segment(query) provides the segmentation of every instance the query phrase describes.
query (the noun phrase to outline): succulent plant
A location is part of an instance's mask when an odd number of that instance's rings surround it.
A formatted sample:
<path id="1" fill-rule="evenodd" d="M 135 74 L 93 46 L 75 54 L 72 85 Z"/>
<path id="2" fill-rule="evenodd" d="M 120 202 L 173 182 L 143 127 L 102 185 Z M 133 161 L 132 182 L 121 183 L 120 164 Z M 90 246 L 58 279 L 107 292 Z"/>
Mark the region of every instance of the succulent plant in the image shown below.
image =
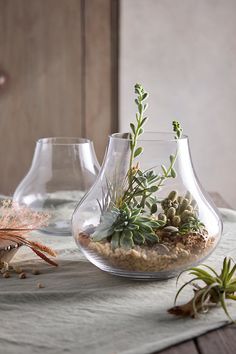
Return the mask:
<path id="1" fill-rule="evenodd" d="M 179 227 L 179 233 L 184 235 L 185 234 L 192 232 L 194 232 L 201 233 L 203 229 L 204 231 L 205 225 L 196 217 L 190 217 L 187 222 L 186 222 Z"/>
<path id="2" fill-rule="evenodd" d="M 179 196 L 177 191 L 171 191 L 168 196 L 168 197 L 164 199 L 161 203 L 162 208 L 163 212 L 158 215 L 158 220 L 165 220 L 167 225 L 164 229 L 167 230 L 168 226 L 174 227 L 175 232 L 179 231 L 182 235 L 191 232 L 200 232 L 204 228 L 204 224 L 198 219 L 198 207 L 196 201 L 192 197 L 189 191 L 184 196 Z"/>
<path id="3" fill-rule="evenodd" d="M 158 189 L 156 184 L 159 179 L 160 181 L 160 175 L 155 174 L 153 170 L 144 171 L 144 172 L 137 168 L 133 176 L 132 181 L 130 187 L 124 194 L 123 198 L 123 202 L 130 205 L 131 203 L 135 208 L 136 206 L 144 209 L 146 205 L 151 211 L 153 204 L 156 204 L 156 200 L 153 195 Z"/>
<path id="4" fill-rule="evenodd" d="M 98 242 L 106 239 L 111 242 L 111 245 L 113 249 L 120 247 L 127 249 L 130 249 L 134 247 L 134 245 L 151 244 L 157 243 L 159 241 L 158 237 L 154 231 L 164 226 L 164 222 L 160 220 L 156 220 L 152 217 L 141 214 L 141 208 L 130 208 L 126 203 L 125 206 L 121 209 L 114 207 L 109 211 L 105 212 L 101 218 L 101 222 L 96 228 L 95 232 L 91 236 L 93 241 Z"/>
<path id="5" fill-rule="evenodd" d="M 148 106 L 145 102 L 148 96 L 148 94 L 140 84 L 135 84 L 135 91 L 136 97 L 135 102 L 137 106 L 136 121 L 130 124 L 131 132 L 129 133 L 130 143 L 130 156 L 129 167 L 123 184 L 121 193 L 116 191 L 117 187 L 108 182 L 107 193 L 103 193 L 102 201 L 98 201 L 102 214 L 100 223 L 95 230 L 91 237 L 94 242 L 106 240 L 111 243 L 113 249 L 120 247 L 127 249 L 134 247 L 134 245 L 151 244 L 155 243 L 159 241 L 155 231 L 166 226 L 166 222 L 170 226 L 174 223 L 179 225 L 179 217 L 181 222 L 181 216 L 174 215 L 178 206 L 180 205 L 174 192 L 173 191 L 163 203 L 164 214 L 157 219 L 151 215 L 155 215 L 158 209 L 157 205 L 158 201 L 156 194 L 167 179 L 176 177 L 176 172 L 174 167 L 178 154 L 178 150 L 169 156 L 169 166 L 161 165 L 161 172 L 157 173 L 151 169 L 143 171 L 139 168 L 139 163 L 134 164 L 134 160 L 143 152 L 143 148 L 139 144 L 138 138 L 143 134 L 145 124 L 148 118 L 144 114 Z M 182 136 L 182 129 L 179 122 L 175 121 L 172 123 L 176 141 Z"/>

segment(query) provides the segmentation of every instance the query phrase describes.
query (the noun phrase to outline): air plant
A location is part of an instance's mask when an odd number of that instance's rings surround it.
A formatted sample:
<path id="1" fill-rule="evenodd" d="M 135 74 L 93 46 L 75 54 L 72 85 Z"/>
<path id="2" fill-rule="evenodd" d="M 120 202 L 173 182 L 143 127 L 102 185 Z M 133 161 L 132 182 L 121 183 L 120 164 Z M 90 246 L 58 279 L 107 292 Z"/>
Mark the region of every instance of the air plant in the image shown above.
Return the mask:
<path id="1" fill-rule="evenodd" d="M 232 264 L 232 259 L 225 257 L 223 263 L 221 272 L 217 273 L 212 267 L 203 264 L 202 267 L 208 268 L 207 270 L 197 267 L 189 268 L 190 273 L 189 274 L 195 276 L 191 280 L 182 285 L 175 296 L 174 307 L 168 310 L 169 313 L 175 315 L 195 318 L 200 313 L 207 312 L 210 307 L 215 306 L 219 304 L 222 308 L 230 321 L 234 321 L 227 310 L 226 300 L 231 300 L 236 301 L 236 264 Z M 178 297 L 181 292 L 187 285 L 193 285 L 194 296 L 189 302 L 183 305 L 176 306 L 176 302 Z M 198 285 L 197 281 L 201 281 L 204 285 Z M 177 279 L 181 276 L 182 272 Z"/>
<path id="2" fill-rule="evenodd" d="M 33 211 L 29 208 L 24 206 L 20 206 L 16 203 L 9 200 L 4 200 L 0 208 L 0 248 L 7 252 L 8 252 L 21 246 L 26 246 L 31 249 L 34 253 L 48 263 L 57 267 L 57 263 L 49 258 L 47 255 L 54 257 L 56 256 L 56 253 L 50 248 L 36 241 L 28 240 L 28 234 L 32 231 L 34 231 L 47 224 L 48 219 L 49 215 Z"/>

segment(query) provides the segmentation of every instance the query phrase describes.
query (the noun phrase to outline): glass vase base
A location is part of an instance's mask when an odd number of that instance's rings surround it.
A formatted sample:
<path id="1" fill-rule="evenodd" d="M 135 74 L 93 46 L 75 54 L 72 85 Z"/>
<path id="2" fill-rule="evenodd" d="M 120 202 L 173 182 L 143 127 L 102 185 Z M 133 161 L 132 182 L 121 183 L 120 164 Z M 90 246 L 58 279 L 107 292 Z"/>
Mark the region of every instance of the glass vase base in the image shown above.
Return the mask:
<path id="1" fill-rule="evenodd" d="M 175 270 L 163 271 L 154 272 L 154 271 L 147 272 L 147 271 L 141 272 L 143 271 L 129 270 L 120 268 L 116 268 L 112 266 L 107 264 L 101 259 L 90 252 L 85 252 L 87 251 L 83 250 L 82 251 L 87 259 L 98 268 L 103 271 L 112 275 L 114 275 L 120 277 L 129 278 L 135 280 L 161 280 L 165 280 L 176 277 L 183 269 L 183 268 Z"/>
<path id="2" fill-rule="evenodd" d="M 196 266 L 204 261 L 214 249 L 216 247 L 212 247 L 211 250 L 208 249 L 200 254 L 193 255 L 187 259 L 185 258 L 180 262 L 180 257 L 171 262 L 171 256 L 156 254 L 154 258 L 142 256 L 144 257 L 136 256 L 140 254 L 135 250 L 126 251 L 118 249 L 114 252 L 110 252 L 108 247 L 103 248 L 101 244 L 97 243 L 88 243 L 100 251 L 102 250 L 102 255 L 93 250 L 84 244 L 81 249 L 86 258 L 93 264 L 101 270 L 114 275 L 139 280 L 165 280 L 176 277 L 183 271 L 193 266 Z"/>
<path id="3" fill-rule="evenodd" d="M 180 272 L 163 272 L 155 273 L 149 272 L 151 273 L 145 272 L 127 272 L 127 271 L 108 269 L 110 268 L 102 269 L 100 266 L 100 269 L 106 272 L 119 277 L 129 278 L 130 279 L 144 281 L 159 281 L 166 280 L 177 277 L 179 273 Z"/>

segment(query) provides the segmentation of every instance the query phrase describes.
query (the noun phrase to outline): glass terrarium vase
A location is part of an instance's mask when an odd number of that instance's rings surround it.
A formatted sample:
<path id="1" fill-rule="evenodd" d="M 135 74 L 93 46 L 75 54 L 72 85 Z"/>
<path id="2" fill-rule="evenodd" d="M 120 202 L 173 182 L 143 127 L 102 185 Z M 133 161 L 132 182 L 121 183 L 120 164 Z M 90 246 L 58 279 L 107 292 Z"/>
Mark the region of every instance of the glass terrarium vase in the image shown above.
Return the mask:
<path id="1" fill-rule="evenodd" d="M 172 133 L 146 133 L 140 137 L 139 145 L 143 147 L 142 154 L 135 158 L 131 169 L 130 162 L 130 141 L 129 134 L 114 134 L 110 137 L 107 152 L 100 172 L 94 185 L 89 192 L 81 201 L 74 212 L 72 220 L 72 226 L 74 238 L 86 257 L 94 264 L 101 269 L 116 275 L 143 279 L 148 278 L 163 279 L 175 276 L 182 270 L 199 263 L 209 256 L 219 242 L 222 231 L 222 223 L 216 208 L 203 189 L 196 176 L 192 164 L 188 141 L 186 135 L 177 140 Z"/>
<path id="2" fill-rule="evenodd" d="M 34 156 L 30 170 L 21 182 L 14 193 L 13 200 L 19 204 L 25 205 L 37 211 L 42 211 L 48 213 L 50 218 L 47 226 L 42 231 L 59 235 L 71 235 L 71 217 L 76 206 L 83 196 L 93 184 L 97 176 L 100 167 L 97 160 L 94 149 L 93 144 L 90 140 L 81 138 L 44 138 L 37 141 Z"/>

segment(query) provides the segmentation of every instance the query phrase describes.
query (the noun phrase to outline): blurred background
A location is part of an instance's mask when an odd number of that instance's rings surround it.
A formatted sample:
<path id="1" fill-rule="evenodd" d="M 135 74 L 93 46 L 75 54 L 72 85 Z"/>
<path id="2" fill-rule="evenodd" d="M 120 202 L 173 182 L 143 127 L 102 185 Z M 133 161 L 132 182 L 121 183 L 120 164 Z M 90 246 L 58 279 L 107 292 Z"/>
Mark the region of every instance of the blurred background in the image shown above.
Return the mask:
<path id="1" fill-rule="evenodd" d="M 220 192 L 229 203 L 236 208 L 236 190 L 235 186 L 236 160 L 236 0 L 145 0 L 123 0 L 121 4 L 120 27 L 120 129 L 127 130 L 129 121 L 134 117 L 134 106 L 131 99 L 132 87 L 136 81 L 142 82 L 151 94 L 149 114 L 150 118 L 147 128 L 151 130 L 160 130 L 167 131 L 171 129 L 171 121 L 176 118 L 181 122 L 185 132 L 189 137 L 193 161 L 198 177 L 206 190 Z"/>
<path id="2" fill-rule="evenodd" d="M 156 131 L 170 131 L 172 119 L 178 119 L 189 137 L 194 166 L 198 176 L 206 190 L 219 192 L 231 206 L 236 207 L 235 173 L 236 133 L 236 2 L 231 0 L 51 0 L 0 0 L 0 162 L 2 167 L 0 177 L 0 193 L 12 194 L 30 165 L 36 140 L 42 137 L 55 136 L 81 136 L 93 139 L 97 154 L 101 162 L 109 134 L 118 130 L 126 132 L 135 112 L 133 87 L 136 82 L 141 82 L 150 93 L 149 122 L 146 129 Z"/>

